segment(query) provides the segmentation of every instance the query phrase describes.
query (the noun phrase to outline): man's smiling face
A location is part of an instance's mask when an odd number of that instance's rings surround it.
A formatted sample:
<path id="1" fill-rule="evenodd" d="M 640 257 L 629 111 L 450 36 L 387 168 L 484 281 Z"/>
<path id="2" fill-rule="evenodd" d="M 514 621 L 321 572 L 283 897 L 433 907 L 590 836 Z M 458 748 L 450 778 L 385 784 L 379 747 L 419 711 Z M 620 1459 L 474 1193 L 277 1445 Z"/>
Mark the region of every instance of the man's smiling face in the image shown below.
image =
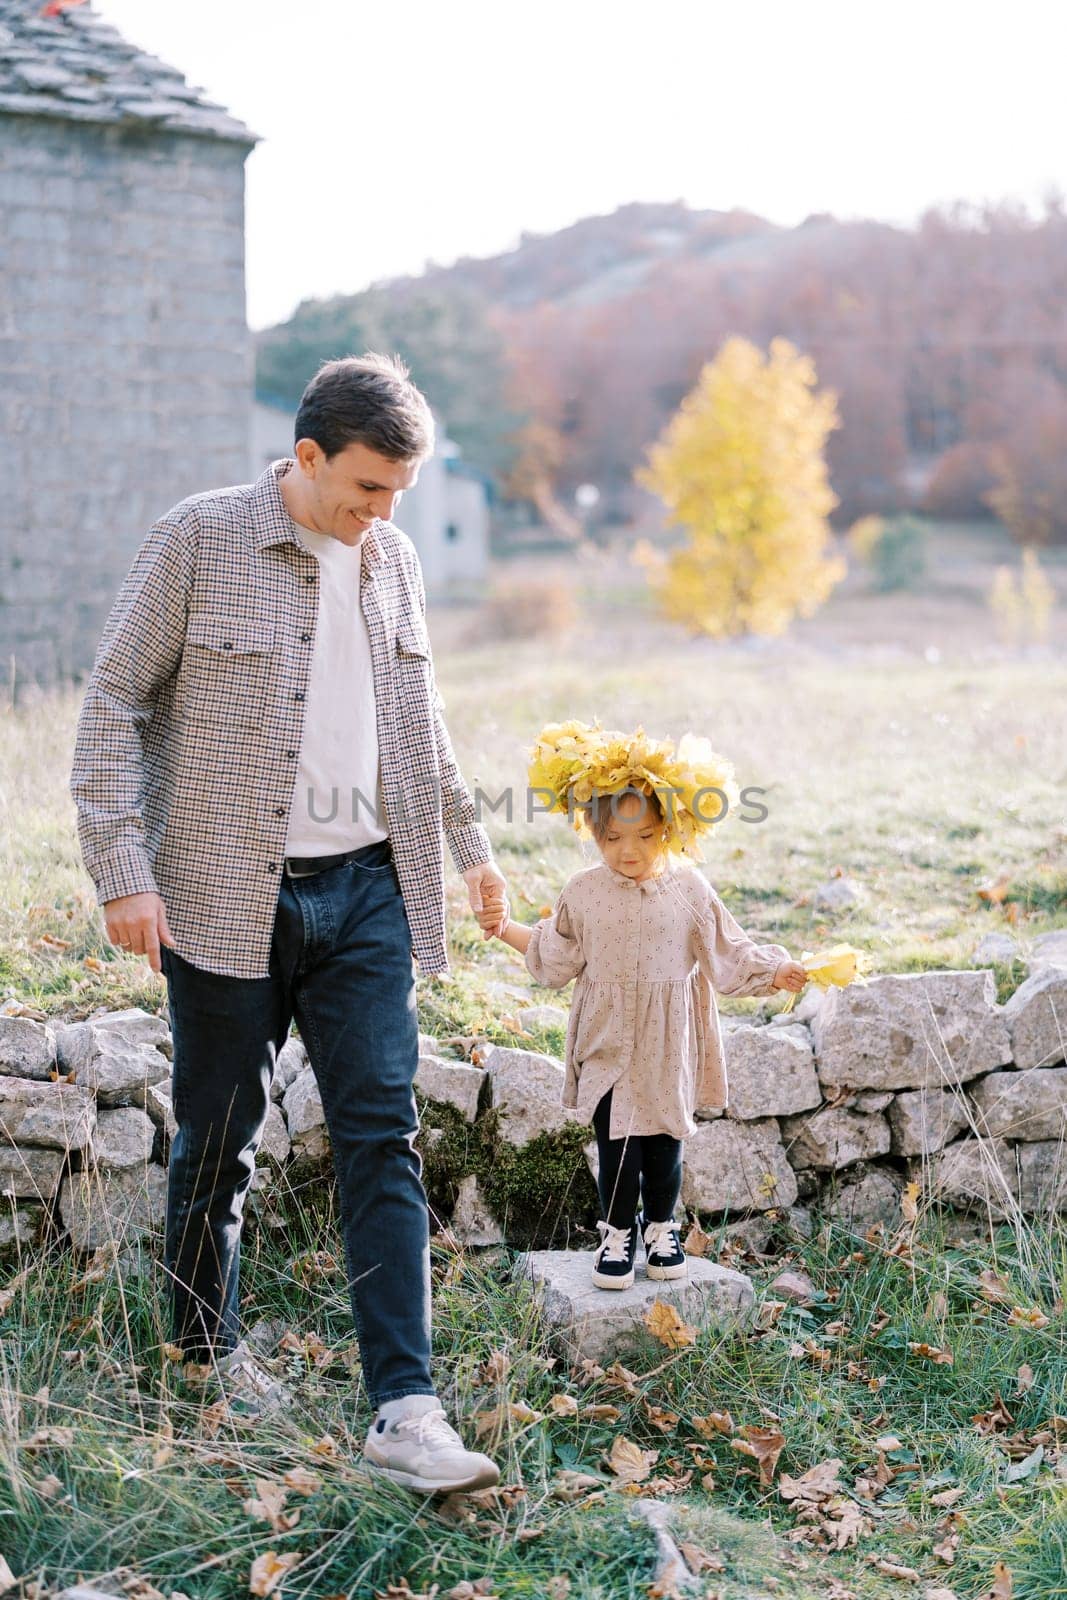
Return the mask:
<path id="1" fill-rule="evenodd" d="M 315 441 L 304 438 L 297 443 L 299 511 L 291 510 L 296 520 L 349 546 L 359 545 L 374 519 L 391 520 L 402 493 L 416 484 L 421 460 L 392 461 L 360 443 L 352 443 L 329 459 Z"/>

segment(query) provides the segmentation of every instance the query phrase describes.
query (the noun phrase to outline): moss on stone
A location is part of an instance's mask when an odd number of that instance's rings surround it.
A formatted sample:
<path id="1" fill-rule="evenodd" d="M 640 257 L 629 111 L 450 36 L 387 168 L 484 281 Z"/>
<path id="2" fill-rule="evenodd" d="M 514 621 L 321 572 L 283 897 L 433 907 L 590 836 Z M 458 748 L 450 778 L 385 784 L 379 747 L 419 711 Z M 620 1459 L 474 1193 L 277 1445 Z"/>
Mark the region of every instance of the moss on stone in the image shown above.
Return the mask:
<path id="1" fill-rule="evenodd" d="M 417 1089 L 415 1093 L 421 1128 L 414 1145 L 422 1160 L 422 1179 L 431 1208 L 439 1215 L 451 1215 L 461 1179 L 482 1165 L 482 1135 L 478 1124 L 471 1125 L 457 1108 L 449 1104 L 429 1100 Z"/>
<path id="2" fill-rule="evenodd" d="M 599 1212 L 597 1190 L 584 1155 L 584 1147 L 591 1136 L 589 1128 L 579 1125 L 541 1134 L 518 1149 L 496 1134 L 497 1115 L 491 1112 L 480 1121 L 482 1156 L 478 1177 L 491 1211 L 504 1228 L 509 1243 L 526 1249 L 567 1245 L 572 1234 L 592 1230 Z"/>

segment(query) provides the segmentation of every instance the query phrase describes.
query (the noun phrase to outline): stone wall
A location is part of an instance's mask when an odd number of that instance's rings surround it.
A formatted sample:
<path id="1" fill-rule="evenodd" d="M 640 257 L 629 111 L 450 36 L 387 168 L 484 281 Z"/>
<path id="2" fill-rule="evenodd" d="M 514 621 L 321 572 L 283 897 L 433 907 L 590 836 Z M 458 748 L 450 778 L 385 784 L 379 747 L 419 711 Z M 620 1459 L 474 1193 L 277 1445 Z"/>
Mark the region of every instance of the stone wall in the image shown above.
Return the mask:
<path id="1" fill-rule="evenodd" d="M 857 1229 L 899 1221 L 901 1189 L 916 1180 L 925 1196 L 994 1221 L 1067 1210 L 1067 965 L 1037 966 L 1005 1006 L 998 1006 L 989 970 L 890 976 L 803 1000 L 796 1013 L 766 1022 L 723 1018 L 731 1091 L 729 1114 L 699 1114 L 699 1131 L 687 1141 L 682 1202 L 703 1223 L 742 1220 L 749 1231 L 779 1217 L 804 1230 L 824 1216 Z M 168 1143 L 175 1130 L 170 1089 L 170 1037 L 164 1020 L 129 1010 L 66 1025 L 0 1014 L 0 1246 L 31 1245 L 50 1235 L 87 1250 L 158 1227 L 164 1218 Z M 419 1142 L 435 1217 L 467 1245 L 560 1243 L 596 1219 L 591 1132 L 559 1106 L 563 1064 L 549 1055 L 481 1043 L 468 1060 L 443 1054 L 433 1039 L 423 1035 L 416 1087 L 423 1119 Z M 265 1199 L 282 1180 L 330 1169 L 330 1148 L 315 1076 L 295 1035 L 279 1055 L 255 1187 Z M 523 1010 L 527 1026 L 566 1020 L 556 1006 Z"/>
<path id="2" fill-rule="evenodd" d="M 247 480 L 252 350 L 244 308 L 244 144 L 141 127 L 102 126 L 56 118 L 0 115 L 0 231 L 3 237 L 3 271 L 0 275 L 0 431 L 7 471 L 0 517 L 0 656 L 6 681 L 14 658 L 18 683 L 49 683 L 82 674 L 90 664 L 104 619 L 141 539 L 156 517 L 190 493 Z"/>

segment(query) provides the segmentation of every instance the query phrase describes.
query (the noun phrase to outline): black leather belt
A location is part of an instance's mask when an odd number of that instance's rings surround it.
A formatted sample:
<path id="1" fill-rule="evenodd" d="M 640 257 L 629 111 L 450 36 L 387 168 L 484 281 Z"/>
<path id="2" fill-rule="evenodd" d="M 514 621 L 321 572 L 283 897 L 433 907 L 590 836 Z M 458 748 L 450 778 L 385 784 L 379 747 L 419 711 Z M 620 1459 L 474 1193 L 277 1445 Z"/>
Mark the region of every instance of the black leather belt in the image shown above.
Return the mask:
<path id="1" fill-rule="evenodd" d="M 315 857 L 286 857 L 284 861 L 284 871 L 291 877 L 301 877 L 311 875 L 343 865 L 354 860 L 359 860 L 375 852 L 380 853 L 384 845 L 390 857 L 392 853 L 389 839 L 385 839 L 339 854 Z"/>

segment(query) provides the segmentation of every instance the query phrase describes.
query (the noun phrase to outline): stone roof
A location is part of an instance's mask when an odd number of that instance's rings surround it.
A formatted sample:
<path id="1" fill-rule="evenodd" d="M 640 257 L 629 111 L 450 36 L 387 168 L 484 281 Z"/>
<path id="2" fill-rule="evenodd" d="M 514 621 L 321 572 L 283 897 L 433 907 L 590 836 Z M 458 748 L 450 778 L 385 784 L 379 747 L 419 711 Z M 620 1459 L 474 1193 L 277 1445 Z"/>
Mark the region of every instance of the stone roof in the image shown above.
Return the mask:
<path id="1" fill-rule="evenodd" d="M 44 17 L 44 0 L 0 0 L 0 112 L 108 124 L 150 127 L 254 145 L 257 136 L 224 109 L 207 99 L 200 89 L 190 86 L 180 72 L 134 46 L 83 2 L 52 17 Z"/>

